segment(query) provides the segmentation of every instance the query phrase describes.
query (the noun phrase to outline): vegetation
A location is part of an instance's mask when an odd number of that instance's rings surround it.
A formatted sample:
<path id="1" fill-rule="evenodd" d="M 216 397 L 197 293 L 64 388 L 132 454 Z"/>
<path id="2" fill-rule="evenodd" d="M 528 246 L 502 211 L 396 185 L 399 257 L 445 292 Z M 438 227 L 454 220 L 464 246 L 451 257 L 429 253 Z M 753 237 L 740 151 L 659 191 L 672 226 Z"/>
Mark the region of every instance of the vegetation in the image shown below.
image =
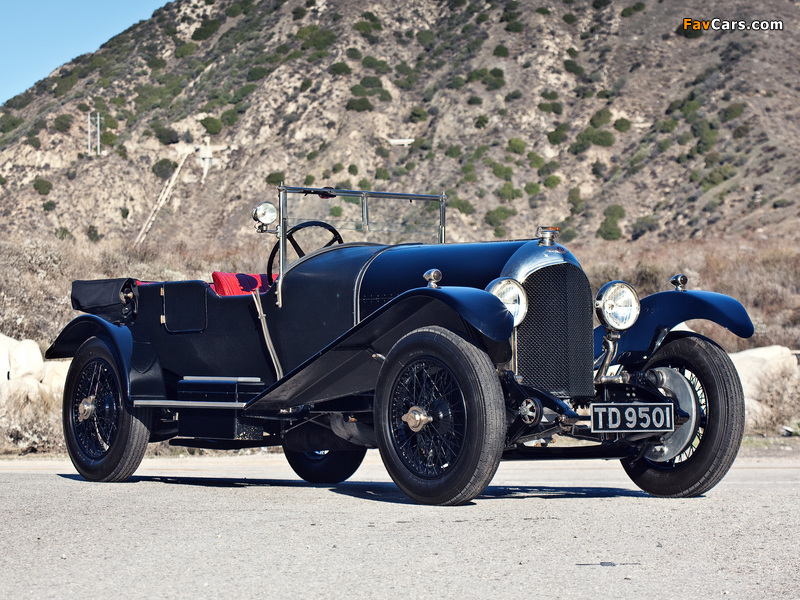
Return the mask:
<path id="1" fill-rule="evenodd" d="M 53 186 L 49 180 L 39 177 L 35 177 L 33 184 L 34 189 L 41 195 L 44 196 L 48 195 L 51 190 Z"/>
<path id="2" fill-rule="evenodd" d="M 275 186 L 279 185 L 285 181 L 286 177 L 284 171 L 279 171 L 277 172 L 271 172 L 266 178 L 266 183 L 270 185 L 275 185 Z"/>
<path id="3" fill-rule="evenodd" d="M 165 180 L 172 176 L 172 175 L 177 168 L 177 163 L 167 158 L 163 158 L 154 164 L 151 169 L 154 174 L 158 177 Z"/>
<path id="4" fill-rule="evenodd" d="M 215 117 L 209 116 L 199 121 L 210 135 L 215 135 L 220 133 L 222 129 L 222 124 L 221 120 Z"/>
<path id="5" fill-rule="evenodd" d="M 625 217 L 625 211 L 622 206 L 615 204 L 606 208 L 604 212 L 605 218 L 597 232 L 597 236 L 607 240 L 612 241 L 620 239 L 622 235 L 622 231 L 619 225 L 619 220 Z"/>

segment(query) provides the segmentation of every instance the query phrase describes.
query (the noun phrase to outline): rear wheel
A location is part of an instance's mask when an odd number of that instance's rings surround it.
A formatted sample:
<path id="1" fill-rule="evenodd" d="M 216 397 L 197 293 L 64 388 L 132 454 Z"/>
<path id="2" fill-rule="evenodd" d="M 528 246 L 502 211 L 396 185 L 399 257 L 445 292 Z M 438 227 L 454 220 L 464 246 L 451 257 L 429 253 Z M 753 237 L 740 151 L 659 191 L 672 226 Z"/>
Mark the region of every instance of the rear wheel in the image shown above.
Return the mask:
<path id="1" fill-rule="evenodd" d="M 138 467 L 144 455 L 150 435 L 149 427 L 150 409 L 129 409 L 124 402 L 124 390 L 116 361 L 107 343 L 99 338 L 93 337 L 86 341 L 78 350 L 69 369 L 65 386 L 62 417 L 65 439 L 70 458 L 78 472 L 89 481 L 123 481 L 132 475 Z"/>
<path id="2" fill-rule="evenodd" d="M 376 434 L 382 459 L 392 479 L 405 494 L 422 504 L 455 505 L 466 503 L 484 490 L 497 470 L 505 442 L 505 415 L 502 391 L 496 371 L 486 353 L 455 333 L 439 327 L 417 329 L 399 340 L 388 354 L 378 380 L 374 410 Z"/>
<path id="3" fill-rule="evenodd" d="M 639 459 L 622 459 L 622 465 L 635 484 L 652 495 L 667 497 L 693 497 L 704 493 L 717 484 L 729 470 L 738 452 L 744 431 L 744 399 L 739 377 L 727 354 L 711 340 L 697 335 L 691 335 L 675 339 L 663 345 L 645 365 L 644 369 L 665 368 L 673 370 L 688 381 L 696 416 L 693 422 L 685 424 L 691 431 L 676 430 L 671 436 L 687 440 L 676 455 L 668 460 L 660 461 L 648 457 L 650 453 Z"/>
<path id="4" fill-rule="evenodd" d="M 335 484 L 346 480 L 354 474 L 361 464 L 366 453 L 366 447 L 351 451 L 319 451 L 301 452 L 283 449 L 289 464 L 297 475 L 309 483 L 320 484 Z"/>

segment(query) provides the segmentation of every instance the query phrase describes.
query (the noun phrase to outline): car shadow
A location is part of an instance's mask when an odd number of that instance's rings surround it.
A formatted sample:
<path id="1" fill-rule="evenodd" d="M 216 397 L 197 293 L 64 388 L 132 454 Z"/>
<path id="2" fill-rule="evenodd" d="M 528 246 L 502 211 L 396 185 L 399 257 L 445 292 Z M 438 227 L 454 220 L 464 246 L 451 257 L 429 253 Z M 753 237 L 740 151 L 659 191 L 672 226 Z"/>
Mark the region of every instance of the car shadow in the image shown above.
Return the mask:
<path id="1" fill-rule="evenodd" d="M 172 476 L 150 476 L 144 475 L 132 477 L 121 485 L 150 482 L 173 485 L 196 486 L 210 488 L 237 488 L 260 487 L 293 488 L 316 488 L 327 489 L 336 494 L 364 500 L 394 504 L 418 504 L 400 491 L 393 482 L 344 482 L 336 485 L 322 484 L 313 484 L 299 480 L 273 479 L 243 479 L 214 477 Z M 564 487 L 542 486 L 495 486 L 489 485 L 476 500 L 480 501 L 487 500 L 529 499 L 533 498 L 546 499 L 617 498 L 622 497 L 646 497 L 647 494 L 639 490 L 608 487 Z M 78 474 L 59 474 L 59 477 L 76 481 L 86 481 Z"/>

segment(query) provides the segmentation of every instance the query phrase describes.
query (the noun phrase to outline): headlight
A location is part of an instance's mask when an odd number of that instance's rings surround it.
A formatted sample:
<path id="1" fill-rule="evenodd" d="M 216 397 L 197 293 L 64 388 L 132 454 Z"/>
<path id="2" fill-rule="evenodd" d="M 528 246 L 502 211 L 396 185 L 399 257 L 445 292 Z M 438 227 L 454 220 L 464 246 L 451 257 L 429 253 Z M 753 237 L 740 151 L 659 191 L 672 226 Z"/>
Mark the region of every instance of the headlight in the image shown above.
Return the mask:
<path id="1" fill-rule="evenodd" d="M 638 297 L 634 289 L 627 283 L 620 281 L 613 281 L 606 284 L 600 289 L 595 298 L 595 308 L 598 318 L 605 327 L 618 331 L 626 330 L 634 324 L 639 316 L 640 306 Z"/>
<path id="2" fill-rule="evenodd" d="M 500 299 L 508 310 L 514 317 L 514 327 L 518 326 L 526 316 L 528 305 L 526 293 L 522 287 L 516 280 L 508 278 L 501 278 L 493 281 L 487 286 L 486 290 Z"/>
<path id="3" fill-rule="evenodd" d="M 277 219 L 278 213 L 276 207 L 269 202 L 262 202 L 254 208 L 253 215 L 254 220 L 264 225 L 268 225 Z"/>

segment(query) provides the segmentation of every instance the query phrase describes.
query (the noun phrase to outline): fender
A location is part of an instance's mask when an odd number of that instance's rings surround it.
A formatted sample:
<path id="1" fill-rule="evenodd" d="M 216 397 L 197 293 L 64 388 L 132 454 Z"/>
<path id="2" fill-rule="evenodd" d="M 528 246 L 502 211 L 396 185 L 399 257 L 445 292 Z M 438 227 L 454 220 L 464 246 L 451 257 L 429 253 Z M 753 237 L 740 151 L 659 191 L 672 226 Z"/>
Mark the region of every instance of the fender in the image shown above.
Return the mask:
<path id="1" fill-rule="evenodd" d="M 511 356 L 509 339 L 513 330 L 513 317 L 498 298 L 488 292 L 479 289 L 453 286 L 441 288 L 415 288 L 402 294 L 371 314 L 357 325 L 300 365 L 248 403 L 246 409 L 280 409 L 352 395 L 369 393 L 374 389 L 380 369 L 387 354 L 401 337 L 421 327 L 436 325 L 455 331 L 471 339 L 486 350 L 492 360 L 497 363 L 509 360 Z"/>
<path id="2" fill-rule="evenodd" d="M 126 402 L 130 397 L 130 374 L 133 343 L 131 332 L 127 327 L 115 325 L 95 315 L 86 314 L 75 318 L 64 328 L 45 354 L 45 359 L 72 358 L 83 343 L 91 337 L 104 338 L 108 343 L 111 351 L 116 359 L 120 377 L 126 390 Z"/>
<path id="3" fill-rule="evenodd" d="M 673 290 L 654 294 L 642 299 L 640 315 L 633 327 L 621 334 L 615 364 L 633 364 L 645 361 L 655 352 L 667 333 L 675 326 L 687 320 L 702 319 L 717 323 L 742 338 L 749 338 L 754 332 L 754 327 L 744 307 L 737 300 L 725 295 L 708 291 L 690 290 L 682 291 Z M 603 346 L 604 327 L 600 326 L 594 329 L 594 353 L 596 358 L 602 354 Z"/>

